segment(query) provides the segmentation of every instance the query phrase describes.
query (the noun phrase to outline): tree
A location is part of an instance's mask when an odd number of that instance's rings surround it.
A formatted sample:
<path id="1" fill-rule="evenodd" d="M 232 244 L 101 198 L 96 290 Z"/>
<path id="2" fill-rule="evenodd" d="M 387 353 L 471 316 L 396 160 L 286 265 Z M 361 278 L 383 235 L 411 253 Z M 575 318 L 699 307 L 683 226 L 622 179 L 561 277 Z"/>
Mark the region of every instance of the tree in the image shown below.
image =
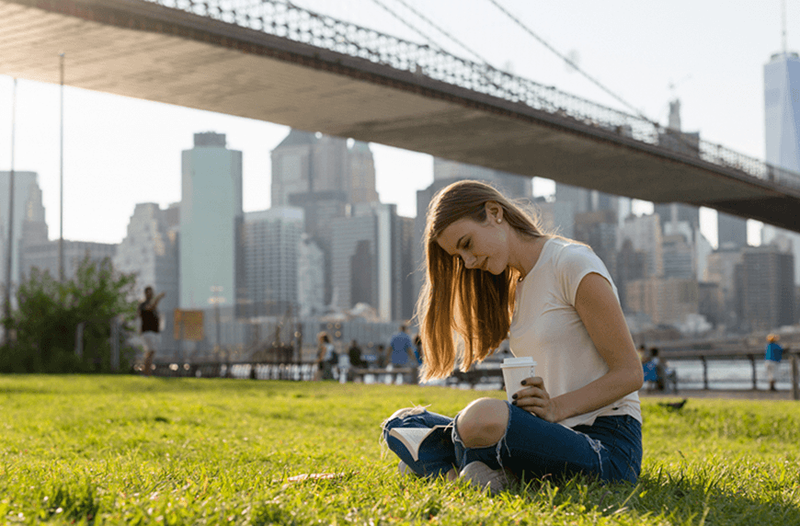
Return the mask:
<path id="1" fill-rule="evenodd" d="M 9 323 L 13 329 L 12 336 L 0 350 L 0 372 L 31 373 L 107 372 L 111 370 L 111 323 L 121 323 L 121 340 L 126 342 L 125 336 L 132 331 L 137 305 L 132 299 L 136 275 L 115 272 L 108 257 L 100 262 L 90 261 L 87 256 L 79 265 L 75 277 L 61 284 L 48 273 L 33 269 L 29 278 L 21 284 L 16 294 L 18 306 Z M 80 358 L 75 352 L 76 332 L 79 324 L 83 324 L 83 354 Z M 134 349 L 128 348 L 120 353 L 120 368 L 127 369 Z"/>

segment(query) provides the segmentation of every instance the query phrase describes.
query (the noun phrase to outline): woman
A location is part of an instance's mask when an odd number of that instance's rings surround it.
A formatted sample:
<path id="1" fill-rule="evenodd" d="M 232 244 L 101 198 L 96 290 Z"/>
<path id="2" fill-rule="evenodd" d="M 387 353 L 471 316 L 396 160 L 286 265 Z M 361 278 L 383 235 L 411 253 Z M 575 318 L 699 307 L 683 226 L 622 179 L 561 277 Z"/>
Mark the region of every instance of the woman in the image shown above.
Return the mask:
<path id="1" fill-rule="evenodd" d="M 642 368 L 618 300 L 616 289 L 605 266 L 589 247 L 557 236 L 544 234 L 533 219 L 492 187 L 476 181 L 459 181 L 440 191 L 429 206 L 424 242 L 427 272 L 417 309 L 425 355 L 422 375 L 425 380 L 449 376 L 459 357 L 462 371 L 488 357 L 507 337 L 514 356 L 531 356 L 538 364 L 536 377 L 527 378 L 512 403 L 487 397 L 472 402 L 452 420 L 419 407 L 399 410 L 383 424 L 384 440 L 401 459 L 401 471 L 408 470 L 422 476 L 460 476 L 474 484 L 498 492 L 517 476 L 526 479 L 582 473 L 607 481 L 637 481 L 641 464 L 641 415 L 637 391 L 642 387 Z M 449 426 L 451 447 L 438 438 L 423 442 L 417 458 L 391 429 Z"/>

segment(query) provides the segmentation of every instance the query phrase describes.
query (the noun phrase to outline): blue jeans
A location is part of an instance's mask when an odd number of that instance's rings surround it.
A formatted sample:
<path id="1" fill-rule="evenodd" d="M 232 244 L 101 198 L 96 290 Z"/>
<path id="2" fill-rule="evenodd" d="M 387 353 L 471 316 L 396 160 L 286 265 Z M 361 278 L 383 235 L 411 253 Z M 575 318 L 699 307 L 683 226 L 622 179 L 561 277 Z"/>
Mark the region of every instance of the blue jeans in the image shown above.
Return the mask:
<path id="1" fill-rule="evenodd" d="M 627 481 L 635 484 L 640 473 L 642 454 L 641 425 L 636 419 L 627 415 L 598 417 L 592 426 L 582 425 L 572 429 L 545 421 L 509 403 L 509 419 L 505 434 L 496 445 L 472 449 L 463 445 L 458 433 L 458 414 L 455 419 L 429 412 L 423 408 L 396 413 L 383 424 L 383 437 L 389 447 L 419 476 L 438 477 L 453 468 L 460 470 L 473 461 L 481 461 L 493 469 L 508 469 L 521 478 L 528 479 L 549 476 L 572 476 L 579 473 L 596 477 L 602 481 Z M 414 460 L 402 442 L 388 435 L 391 429 L 397 427 L 432 427 L 436 425 L 447 425 L 450 432 L 445 439 L 438 435 L 424 441 L 420 447 L 418 460 Z"/>

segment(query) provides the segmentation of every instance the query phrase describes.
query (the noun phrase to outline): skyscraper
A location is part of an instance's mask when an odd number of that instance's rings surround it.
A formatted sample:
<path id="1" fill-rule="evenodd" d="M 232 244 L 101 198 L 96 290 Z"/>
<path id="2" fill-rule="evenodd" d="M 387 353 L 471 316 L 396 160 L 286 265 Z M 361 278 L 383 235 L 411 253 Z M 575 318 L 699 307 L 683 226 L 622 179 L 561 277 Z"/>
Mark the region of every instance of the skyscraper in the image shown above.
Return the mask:
<path id="1" fill-rule="evenodd" d="M 784 49 L 782 53 L 775 53 L 764 67 L 765 133 L 766 159 L 767 163 L 792 172 L 800 173 L 800 58 L 797 53 L 788 52 Z M 800 234 L 765 225 L 762 231 L 762 243 L 776 243 L 785 249 L 793 251 L 794 256 L 794 276 L 796 284 L 800 284 Z"/>
<path id="2" fill-rule="evenodd" d="M 113 261 L 114 268 L 121 272 L 137 274 L 136 297 L 141 299 L 145 287 L 152 286 L 157 293 L 163 292 L 167 295 L 160 301 L 159 308 L 164 325 L 164 338 L 161 343 L 163 350 L 172 351 L 178 350 L 173 338 L 173 314 L 179 303 L 179 259 L 178 255 L 180 203 L 175 203 L 162 210 L 157 203 L 140 203 L 136 205 L 128 225 L 126 236 L 117 248 Z"/>
<path id="3" fill-rule="evenodd" d="M 285 139 L 271 151 L 272 167 L 271 202 L 273 207 L 289 205 L 293 194 L 301 194 L 327 192 L 342 192 L 347 203 L 378 202 L 378 195 L 376 189 L 374 158 L 368 144 L 360 141 L 349 141 L 341 138 L 315 134 L 292 129 Z"/>
<path id="4" fill-rule="evenodd" d="M 746 219 L 719 212 L 717 213 L 718 222 L 718 246 L 729 248 L 742 248 L 747 246 L 747 226 Z"/>
<path id="5" fill-rule="evenodd" d="M 272 152 L 272 206 L 292 206 L 304 209 L 306 233 L 323 254 L 324 300 L 326 304 L 332 301 L 331 268 L 332 219 L 346 216 L 349 203 L 378 203 L 378 196 L 375 186 L 375 168 L 372 153 L 367 143 L 318 134 L 309 133 L 292 129 L 289 134 Z"/>
<path id="6" fill-rule="evenodd" d="M 794 265 L 792 253 L 782 253 L 778 247 L 771 246 L 763 247 L 750 247 L 743 250 L 741 263 L 735 267 L 735 281 L 739 310 L 742 327 L 749 330 L 769 331 L 784 325 L 790 325 L 796 322 L 795 311 Z"/>
<path id="7" fill-rule="evenodd" d="M 314 134 L 292 129 L 285 139 L 271 151 L 272 168 L 271 175 L 271 207 L 289 206 L 289 195 L 309 192 L 311 187 L 313 147 L 318 140 Z"/>
<path id="8" fill-rule="evenodd" d="M 12 289 L 18 285 L 22 276 L 21 253 L 25 245 L 35 245 L 46 244 L 48 239 L 48 231 L 45 219 L 45 210 L 42 204 L 42 193 L 38 183 L 38 176 L 36 172 L 22 171 L 14 171 L 13 230 L 11 243 L 9 243 L 9 232 L 8 215 L 10 203 L 9 194 L 10 171 L 0 171 L 0 235 L 2 242 L 0 268 L 2 272 L 0 283 L 5 284 L 8 255 L 7 250 L 13 248 L 11 272 Z"/>
<path id="9" fill-rule="evenodd" d="M 766 159 L 768 163 L 791 171 L 800 172 L 800 57 L 797 53 L 784 51 L 773 55 L 770 61 L 764 67 L 764 80 Z"/>
<path id="10" fill-rule="evenodd" d="M 338 308 L 350 309 L 359 303 L 366 303 L 375 309 L 381 319 L 385 321 L 408 319 L 412 314 L 407 297 L 412 294 L 409 277 L 411 273 L 411 249 L 408 245 L 412 237 L 408 233 L 412 227 L 412 219 L 397 216 L 395 204 L 366 203 L 353 205 L 350 216 L 333 220 L 332 276 L 334 293 Z"/>
<path id="11" fill-rule="evenodd" d="M 268 316 L 296 315 L 298 311 L 298 257 L 303 229 L 303 209 L 288 207 L 278 207 L 263 211 L 246 213 L 244 217 L 242 243 L 243 241 L 245 295 L 241 299 L 243 303 L 242 314 L 249 317 Z"/>
<path id="12" fill-rule="evenodd" d="M 241 249 L 242 197 L 242 152 L 227 149 L 225 135 L 212 132 L 194 134 L 194 149 L 182 151 L 182 196 L 180 214 L 180 308 L 208 308 L 210 297 L 221 297 L 219 304 L 225 306 L 235 306 L 243 276 Z"/>

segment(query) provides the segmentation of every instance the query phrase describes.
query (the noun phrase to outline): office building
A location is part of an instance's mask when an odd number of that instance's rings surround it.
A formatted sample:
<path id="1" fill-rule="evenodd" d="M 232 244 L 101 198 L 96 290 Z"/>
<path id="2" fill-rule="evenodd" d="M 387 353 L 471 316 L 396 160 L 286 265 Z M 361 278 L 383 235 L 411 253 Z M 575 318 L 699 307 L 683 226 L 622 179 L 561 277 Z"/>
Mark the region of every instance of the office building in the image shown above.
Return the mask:
<path id="1" fill-rule="evenodd" d="M 765 137 L 767 162 L 774 166 L 795 172 L 800 172 L 800 56 L 795 52 L 775 53 L 764 67 Z"/>
<path id="2" fill-rule="evenodd" d="M 354 141 L 348 155 L 350 176 L 349 181 L 349 199 L 351 203 L 371 203 L 379 201 L 379 196 L 376 189 L 376 174 L 373 154 L 367 143 L 359 141 Z"/>
<path id="3" fill-rule="evenodd" d="M 194 149 L 182 151 L 182 195 L 180 213 L 180 294 L 179 307 L 183 309 L 195 309 L 206 308 L 216 300 L 220 306 L 234 306 L 243 284 L 241 245 L 242 201 L 242 152 L 227 149 L 225 135 L 212 132 L 194 134 Z"/>
<path id="4" fill-rule="evenodd" d="M 411 249 L 409 245 L 413 220 L 397 216 L 395 204 L 353 204 L 351 215 L 333 220 L 332 267 L 333 296 L 335 300 L 335 306 L 342 310 L 349 310 L 361 303 L 373 307 L 382 321 L 402 320 L 412 317 L 408 296 L 412 294 L 410 277 L 411 271 Z"/>
<path id="5" fill-rule="evenodd" d="M 663 236 L 662 241 L 663 275 L 666 279 L 672 277 L 686 279 L 695 279 L 694 252 L 691 243 L 687 241 L 686 237 L 681 234 L 669 234 Z"/>
<path id="6" fill-rule="evenodd" d="M 717 213 L 718 222 L 718 247 L 723 248 L 743 248 L 747 246 L 747 224 L 746 219 L 719 212 Z"/>
<path id="7" fill-rule="evenodd" d="M 639 216 L 627 216 L 620 230 L 618 240 L 620 249 L 626 240 L 630 240 L 633 251 L 645 253 L 645 277 L 660 277 L 664 275 L 663 258 L 662 235 L 659 216 L 655 214 Z"/>
<path id="8" fill-rule="evenodd" d="M 688 223 L 693 231 L 699 229 L 700 225 L 699 212 L 699 207 L 694 206 L 681 203 L 654 203 L 654 213 L 659 216 L 663 230 L 664 226 L 669 223 L 684 222 Z"/>
<path id="9" fill-rule="evenodd" d="M 558 201 L 540 196 L 534 199 L 533 204 L 542 228 L 544 232 L 560 235 L 571 239 L 575 237 L 575 231 L 576 215 L 574 211 L 574 203 L 570 201 Z"/>
<path id="10" fill-rule="evenodd" d="M 780 169 L 800 174 L 800 57 L 797 53 L 784 51 L 774 54 L 764 67 L 765 105 L 765 146 L 767 163 Z M 762 231 L 762 244 L 776 244 L 784 250 L 791 250 L 794 256 L 794 269 L 795 283 L 800 285 L 800 234 L 777 228 L 766 224 Z"/>
<path id="11" fill-rule="evenodd" d="M 289 206 L 289 196 L 298 193 L 308 193 L 311 187 L 312 174 L 313 146 L 317 141 L 315 134 L 292 129 L 287 136 L 271 153 L 272 166 L 271 189 L 271 207 Z"/>
<path id="12" fill-rule="evenodd" d="M 326 309 L 325 299 L 324 264 L 325 258 L 323 252 L 307 233 L 302 233 L 298 246 L 298 296 L 297 301 L 300 316 L 304 318 L 323 315 Z"/>
<path id="13" fill-rule="evenodd" d="M 626 304 L 629 313 L 645 313 L 655 325 L 661 324 L 678 326 L 686 323 L 688 318 L 699 313 L 699 300 L 698 283 L 694 279 L 650 277 L 643 279 L 629 281 L 626 285 Z"/>
<path id="14" fill-rule="evenodd" d="M 567 202 L 572 203 L 575 215 L 589 212 L 611 210 L 619 217 L 620 203 L 620 199 L 616 196 L 598 191 L 564 184 L 556 182 L 555 202 Z"/>
<path id="15" fill-rule="evenodd" d="M 582 213 L 575 216 L 574 234 L 575 240 L 588 244 L 606 266 L 611 276 L 617 276 L 617 239 L 618 229 L 617 225 L 618 219 L 615 210 L 607 209 Z"/>
<path id="16" fill-rule="evenodd" d="M 9 210 L 11 203 L 9 197 L 10 171 L 0 171 L 0 238 L 2 242 L 0 249 L 0 269 L 2 273 L 0 277 L 0 283 L 5 284 L 9 247 L 13 250 L 12 255 L 11 278 L 12 294 L 24 276 L 21 255 L 26 245 L 46 245 L 48 238 L 48 229 L 45 220 L 45 210 L 42 203 L 42 193 L 38 183 L 38 176 L 36 172 L 24 171 L 14 171 L 13 228 L 12 239 L 9 244 Z"/>
<path id="17" fill-rule="evenodd" d="M 362 203 L 377 203 L 379 199 L 375 185 L 375 170 L 372 152 L 366 143 L 318 134 L 308 133 L 293 129 L 287 136 L 272 152 L 272 207 L 289 206 L 303 208 L 305 220 L 305 231 L 323 254 L 323 301 L 326 305 L 331 303 L 333 296 L 331 268 L 332 219 L 346 216 L 349 204 Z"/>
<path id="18" fill-rule="evenodd" d="M 251 317 L 297 315 L 299 311 L 298 298 L 298 261 L 301 239 L 304 229 L 303 209 L 287 207 L 279 207 L 263 211 L 244 213 L 242 239 L 243 249 L 245 294 L 240 299 L 240 316 Z"/>
<path id="19" fill-rule="evenodd" d="M 378 196 L 376 188 L 374 158 L 368 144 L 360 141 L 355 141 L 319 134 L 315 134 L 292 129 L 285 139 L 271 151 L 272 165 L 271 198 L 272 207 L 291 205 L 291 195 L 296 194 L 339 192 L 343 193 L 347 203 L 378 202 Z"/>
<path id="20" fill-rule="evenodd" d="M 118 245 L 114 244 L 64 240 L 63 250 L 64 276 L 66 280 L 75 277 L 77 269 L 85 259 L 95 263 L 99 263 L 108 258 L 109 263 L 115 255 Z M 57 279 L 59 275 L 59 241 L 48 241 L 40 244 L 25 244 L 20 255 L 21 271 L 20 276 L 23 278 L 30 275 L 34 267 Z"/>
<path id="21" fill-rule="evenodd" d="M 162 292 L 166 295 L 159 304 L 164 336 L 161 343 L 164 350 L 175 350 L 177 344 L 172 340 L 174 312 L 179 303 L 179 223 L 180 203 L 175 203 L 163 210 L 157 203 L 139 203 L 135 207 L 127 228 L 126 236 L 118 246 L 113 261 L 114 268 L 119 272 L 136 274 L 135 297 L 141 301 L 144 296 L 144 287 L 151 286 L 157 294 Z"/>
<path id="22" fill-rule="evenodd" d="M 741 322 L 740 328 L 749 331 L 769 331 L 785 325 L 791 325 L 797 322 L 795 311 L 794 264 L 792 253 L 781 252 L 777 246 L 762 246 L 743 249 L 741 263 L 736 265 L 734 273 L 738 308 Z"/>

